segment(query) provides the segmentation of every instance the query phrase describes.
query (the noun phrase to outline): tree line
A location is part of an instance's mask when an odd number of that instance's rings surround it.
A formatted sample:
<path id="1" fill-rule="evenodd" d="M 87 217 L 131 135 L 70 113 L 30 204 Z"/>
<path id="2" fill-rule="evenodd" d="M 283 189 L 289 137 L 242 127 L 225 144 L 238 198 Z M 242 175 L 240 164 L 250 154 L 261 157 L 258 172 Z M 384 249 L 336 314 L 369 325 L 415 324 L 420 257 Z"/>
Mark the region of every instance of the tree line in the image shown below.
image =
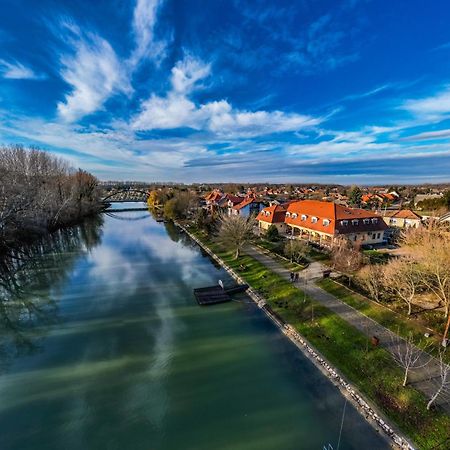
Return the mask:
<path id="1" fill-rule="evenodd" d="M 71 224 L 77 223 L 83 218 L 101 210 L 102 206 L 97 186 L 98 182 L 94 176 L 80 169 L 76 171 L 64 160 L 41 150 L 37 148 L 26 148 L 20 145 L 13 145 L 0 147 L 0 251 L 32 238 Z"/>

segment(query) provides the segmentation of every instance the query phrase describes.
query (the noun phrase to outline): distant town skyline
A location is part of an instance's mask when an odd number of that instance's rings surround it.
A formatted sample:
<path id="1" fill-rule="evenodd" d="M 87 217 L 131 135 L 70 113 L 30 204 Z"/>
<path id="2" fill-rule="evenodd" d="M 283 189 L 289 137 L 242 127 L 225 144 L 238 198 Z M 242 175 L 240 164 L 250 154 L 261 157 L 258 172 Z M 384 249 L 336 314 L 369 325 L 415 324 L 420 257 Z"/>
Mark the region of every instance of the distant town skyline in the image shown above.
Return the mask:
<path id="1" fill-rule="evenodd" d="M 392 2 L 378 0 L 313 1 L 273 0 L 234 1 L 164 0 L 108 1 L 0 0 L 0 144 L 36 145 L 69 160 L 72 165 L 88 170 L 102 180 L 126 180 L 190 182 L 321 183 L 378 185 L 389 184 L 439 183 L 450 181 L 450 5 L 443 0 L 426 3 L 418 0 Z"/>

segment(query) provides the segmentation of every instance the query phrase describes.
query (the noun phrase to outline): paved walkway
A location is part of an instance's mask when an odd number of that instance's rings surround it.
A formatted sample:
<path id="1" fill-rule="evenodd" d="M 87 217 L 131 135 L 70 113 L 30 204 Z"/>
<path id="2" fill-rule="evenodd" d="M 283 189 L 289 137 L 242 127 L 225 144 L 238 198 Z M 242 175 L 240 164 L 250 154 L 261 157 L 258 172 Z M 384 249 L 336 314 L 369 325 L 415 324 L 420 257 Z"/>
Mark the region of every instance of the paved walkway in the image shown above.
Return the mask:
<path id="1" fill-rule="evenodd" d="M 322 278 L 322 272 L 329 268 L 318 262 L 312 262 L 307 268 L 300 273 L 300 280 L 297 284 L 299 289 L 305 292 L 312 298 L 337 314 L 360 331 L 369 337 L 376 336 L 380 339 L 380 345 L 394 355 L 399 346 L 405 346 L 404 340 L 386 328 L 316 285 L 315 281 Z M 409 376 L 409 383 L 422 392 L 429 398 L 435 393 L 440 376 L 439 362 L 433 356 L 430 362 L 430 355 L 422 351 L 417 365 L 428 363 L 425 367 L 411 370 Z M 257 247 L 247 247 L 245 252 L 274 272 L 289 281 L 291 272 L 280 264 L 269 255 Z M 441 406 L 450 414 L 450 405 L 449 398 L 443 395 L 434 403 Z"/>

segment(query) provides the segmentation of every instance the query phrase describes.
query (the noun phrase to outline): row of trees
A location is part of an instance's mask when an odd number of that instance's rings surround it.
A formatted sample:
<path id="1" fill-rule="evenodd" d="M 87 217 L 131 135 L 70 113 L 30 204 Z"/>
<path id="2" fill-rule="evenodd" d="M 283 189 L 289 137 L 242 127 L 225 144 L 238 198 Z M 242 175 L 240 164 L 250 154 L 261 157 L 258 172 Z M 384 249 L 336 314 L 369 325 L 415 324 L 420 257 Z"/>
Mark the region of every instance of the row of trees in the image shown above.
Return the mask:
<path id="1" fill-rule="evenodd" d="M 450 309 L 450 240 L 446 233 L 439 230 L 419 229 L 413 229 L 404 234 L 402 240 L 408 255 L 393 259 L 384 265 L 368 265 L 359 272 L 357 278 L 374 300 L 379 301 L 397 298 L 406 303 L 408 315 L 412 314 L 412 307 L 417 294 L 426 293 L 436 307 L 442 307 L 445 317 L 448 317 Z"/>
<path id="2" fill-rule="evenodd" d="M 191 210 L 197 203 L 196 197 L 190 190 L 170 189 L 160 189 L 156 190 L 153 190 L 149 193 L 148 202 L 149 207 L 153 209 L 159 210 L 163 213 L 165 217 L 171 220 L 186 218 Z"/>
<path id="3" fill-rule="evenodd" d="M 63 160 L 36 148 L 26 148 L 17 145 L 6 147 L 0 147 L 0 250 L 13 245 L 22 239 L 41 234 L 78 221 L 84 217 L 100 210 L 101 204 L 97 188 L 97 178 L 82 170 L 75 171 Z"/>

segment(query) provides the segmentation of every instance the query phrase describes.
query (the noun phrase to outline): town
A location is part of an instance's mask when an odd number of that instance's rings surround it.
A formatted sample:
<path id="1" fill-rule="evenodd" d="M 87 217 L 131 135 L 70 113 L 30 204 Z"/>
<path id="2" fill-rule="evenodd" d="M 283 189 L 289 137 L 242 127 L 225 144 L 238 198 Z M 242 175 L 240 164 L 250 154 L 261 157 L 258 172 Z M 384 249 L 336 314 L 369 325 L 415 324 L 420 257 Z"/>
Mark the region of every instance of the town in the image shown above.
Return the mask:
<path id="1" fill-rule="evenodd" d="M 449 1 L 325 0 L 58 0 L 0 0 L 0 450 L 450 450 L 450 5 Z"/>

